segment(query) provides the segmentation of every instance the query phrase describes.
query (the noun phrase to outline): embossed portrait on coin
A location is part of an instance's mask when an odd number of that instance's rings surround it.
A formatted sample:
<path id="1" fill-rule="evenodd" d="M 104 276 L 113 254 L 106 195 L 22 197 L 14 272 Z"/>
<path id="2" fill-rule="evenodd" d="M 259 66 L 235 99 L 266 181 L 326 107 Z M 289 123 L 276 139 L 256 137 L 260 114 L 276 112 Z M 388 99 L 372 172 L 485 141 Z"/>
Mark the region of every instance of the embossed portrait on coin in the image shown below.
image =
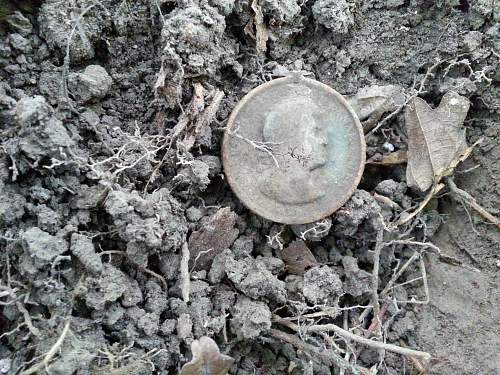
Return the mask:
<path id="1" fill-rule="evenodd" d="M 263 194 L 272 199 L 285 204 L 303 204 L 312 202 L 324 196 L 325 192 L 324 186 L 325 182 L 324 169 L 328 162 L 328 136 L 325 128 L 321 123 L 318 115 L 320 110 L 313 101 L 304 95 L 277 103 L 273 110 L 266 117 L 263 129 L 263 138 L 265 142 L 273 142 L 273 152 L 278 161 L 279 168 L 275 165 L 264 171 L 259 181 L 259 189 Z"/>

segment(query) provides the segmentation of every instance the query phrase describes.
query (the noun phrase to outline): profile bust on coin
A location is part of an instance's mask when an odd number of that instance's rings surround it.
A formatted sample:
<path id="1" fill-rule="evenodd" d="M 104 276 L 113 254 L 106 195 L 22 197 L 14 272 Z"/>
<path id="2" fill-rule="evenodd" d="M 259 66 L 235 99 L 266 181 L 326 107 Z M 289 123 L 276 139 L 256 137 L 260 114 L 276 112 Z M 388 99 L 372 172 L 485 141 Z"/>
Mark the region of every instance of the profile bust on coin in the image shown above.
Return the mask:
<path id="1" fill-rule="evenodd" d="M 299 224 L 313 222 L 331 214 L 349 199 L 360 180 L 365 160 L 365 144 L 361 125 L 353 110 L 341 95 L 329 87 L 319 82 L 296 75 L 277 79 L 257 87 L 244 97 L 232 112 L 222 147 L 224 168 L 228 182 L 235 193 L 249 209 L 266 218 L 280 223 Z"/>
<path id="2" fill-rule="evenodd" d="M 300 204 L 313 202 L 326 193 L 322 185 L 321 175 L 322 169 L 328 162 L 328 157 L 326 147 L 328 143 L 326 129 L 322 127 L 316 117 L 320 110 L 308 97 L 295 97 L 278 102 L 266 117 L 263 129 L 263 138 L 265 142 L 274 144 L 273 150 L 279 163 L 279 168 L 271 168 L 266 170 L 260 180 L 259 189 L 264 195 L 286 204 Z"/>

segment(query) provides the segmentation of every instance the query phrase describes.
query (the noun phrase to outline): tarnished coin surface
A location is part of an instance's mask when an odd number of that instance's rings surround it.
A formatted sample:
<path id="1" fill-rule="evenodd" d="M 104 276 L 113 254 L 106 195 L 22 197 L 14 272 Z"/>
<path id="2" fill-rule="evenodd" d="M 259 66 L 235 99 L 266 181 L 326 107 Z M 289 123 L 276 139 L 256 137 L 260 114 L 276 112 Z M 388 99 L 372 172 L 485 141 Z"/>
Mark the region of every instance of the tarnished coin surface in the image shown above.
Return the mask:
<path id="1" fill-rule="evenodd" d="M 288 224 L 300 224 L 313 222 L 331 214 L 345 203 L 353 193 L 361 178 L 365 160 L 365 145 L 363 132 L 359 119 L 344 98 L 329 86 L 296 74 L 263 84 L 252 90 L 240 101 L 230 116 L 222 147 L 224 171 L 231 187 L 240 200 L 252 211 L 263 217 L 276 222 Z"/>

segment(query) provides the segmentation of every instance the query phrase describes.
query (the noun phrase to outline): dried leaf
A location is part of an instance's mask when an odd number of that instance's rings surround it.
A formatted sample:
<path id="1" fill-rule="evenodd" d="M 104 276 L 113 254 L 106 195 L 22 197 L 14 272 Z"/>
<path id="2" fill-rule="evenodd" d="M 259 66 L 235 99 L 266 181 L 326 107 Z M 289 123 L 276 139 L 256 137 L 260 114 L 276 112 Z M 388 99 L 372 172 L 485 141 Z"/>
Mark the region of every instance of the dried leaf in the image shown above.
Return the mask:
<path id="1" fill-rule="evenodd" d="M 269 33 L 265 25 L 264 21 L 264 17 L 260 6 L 257 0 L 253 0 L 251 7 L 255 13 L 254 18 L 254 22 L 256 30 L 255 36 L 256 42 L 256 48 L 258 53 L 265 53 L 267 49 L 267 41 L 269 37 Z"/>
<path id="2" fill-rule="evenodd" d="M 468 99 L 454 92 L 449 92 L 443 96 L 439 107 L 432 109 L 422 98 L 414 98 L 407 108 L 405 114 L 405 119 L 408 136 L 408 154 L 407 181 L 409 186 L 416 187 L 422 191 L 429 189 L 433 184 L 437 184 L 442 177 L 450 168 L 467 150 L 465 135 L 465 129 L 461 126 L 467 114 L 470 104 Z"/>
<path id="3" fill-rule="evenodd" d="M 405 103 L 405 96 L 401 87 L 393 85 L 381 86 L 376 85 L 363 88 L 357 94 L 346 98 L 358 116 L 361 121 L 370 117 L 374 118 L 375 123 L 381 117 L 383 113 L 394 110 Z"/>
<path id="4" fill-rule="evenodd" d="M 157 79 L 154 85 L 154 92 L 163 96 L 170 107 L 174 107 L 178 105 L 182 90 L 182 83 L 184 76 L 184 71 L 178 67 L 182 67 L 182 60 L 172 48 L 167 47 L 163 50 L 163 54 L 161 66 Z"/>
<path id="5" fill-rule="evenodd" d="M 243 29 L 244 33 L 254 40 L 256 39 L 255 33 L 254 30 L 254 20 L 255 19 L 251 18 L 250 19 Z"/>
<path id="6" fill-rule="evenodd" d="M 296 240 L 283 250 L 282 254 L 282 258 L 286 265 L 286 268 L 289 273 L 299 275 L 303 275 L 308 268 L 319 265 L 314 256 L 306 245 L 303 240 Z"/>
<path id="7" fill-rule="evenodd" d="M 211 139 L 212 131 L 210 126 L 216 115 L 222 101 L 225 95 L 223 91 L 216 89 L 210 93 L 211 98 L 211 102 L 198 117 L 194 127 L 194 131 L 198 144 L 202 146 L 209 147 L 211 146 Z"/>
<path id="8" fill-rule="evenodd" d="M 194 340 L 191 345 L 191 349 L 193 356 L 192 360 L 184 365 L 178 375 L 225 375 L 233 364 L 234 360 L 232 357 L 220 353 L 220 351 L 216 343 L 210 337 L 203 336 L 198 340 Z"/>

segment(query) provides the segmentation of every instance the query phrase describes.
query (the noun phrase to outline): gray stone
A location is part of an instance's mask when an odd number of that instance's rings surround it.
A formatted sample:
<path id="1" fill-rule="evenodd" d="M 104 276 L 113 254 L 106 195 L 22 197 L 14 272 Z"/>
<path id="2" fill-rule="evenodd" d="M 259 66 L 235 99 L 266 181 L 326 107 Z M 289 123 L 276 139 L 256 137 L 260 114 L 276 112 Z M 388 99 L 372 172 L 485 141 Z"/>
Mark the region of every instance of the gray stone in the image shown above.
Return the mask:
<path id="1" fill-rule="evenodd" d="M 24 37 L 21 34 L 15 33 L 9 35 L 9 42 L 12 48 L 17 51 L 23 53 L 27 53 L 31 52 L 32 48 L 30 43 L 29 40 Z"/>
<path id="2" fill-rule="evenodd" d="M 14 224 L 24 215 L 25 211 L 24 207 L 26 203 L 26 199 L 21 195 L 5 191 L 2 191 L 2 194 L 0 194 L 0 227 L 6 225 L 10 225 Z M 0 188 L 2 188 L 1 183 Z"/>
<path id="3" fill-rule="evenodd" d="M 310 303 L 326 305 L 333 307 L 337 306 L 340 297 L 343 293 L 342 283 L 338 275 L 330 267 L 326 266 L 321 266 L 313 267 L 304 274 L 303 289 L 303 295 Z"/>
<path id="4" fill-rule="evenodd" d="M 71 238 L 71 251 L 77 258 L 85 267 L 89 271 L 95 274 L 99 273 L 103 271 L 103 266 L 102 261 L 100 256 L 95 253 L 95 248 L 93 244 L 91 239 L 86 236 L 80 234 L 74 233 Z"/>
<path id="5" fill-rule="evenodd" d="M 477 31 L 470 31 L 464 35 L 463 41 L 463 45 L 464 45 L 466 51 L 471 52 L 479 48 L 482 43 L 483 35 L 481 32 Z"/>
<path id="6" fill-rule="evenodd" d="M 31 33 L 33 27 L 29 19 L 24 16 L 21 12 L 16 11 L 7 18 L 7 22 L 12 30 L 20 34 L 25 37 Z"/>
<path id="7" fill-rule="evenodd" d="M 199 221 L 204 215 L 204 211 L 199 208 L 194 206 L 190 206 L 186 211 L 186 218 L 191 222 L 195 222 Z"/>
<path id="8" fill-rule="evenodd" d="M 317 0 L 312 7 L 312 12 L 315 19 L 318 23 L 338 34 L 347 34 L 350 28 L 354 23 L 354 18 L 349 8 L 349 3 L 344 0 Z"/>
<path id="9" fill-rule="evenodd" d="M 252 298 L 259 299 L 263 298 L 277 303 L 282 304 L 286 302 L 287 296 L 286 288 L 284 282 L 280 280 L 268 270 L 265 263 L 259 259 L 248 258 L 241 260 L 235 260 L 231 258 L 226 260 L 225 267 L 225 271 L 229 279 L 234 283 L 236 287 L 246 295 Z"/>
<path id="10" fill-rule="evenodd" d="M 386 8 L 396 8 L 400 6 L 404 5 L 405 1 L 406 0 L 386 0 L 386 5 L 385 3 Z"/>
<path id="11" fill-rule="evenodd" d="M 231 320 L 230 325 L 233 333 L 237 335 L 238 339 L 252 339 L 261 335 L 261 333 L 271 328 L 271 312 L 269 308 L 265 303 L 253 300 L 247 297 L 240 295 L 232 311 L 233 318 Z"/>
<path id="12" fill-rule="evenodd" d="M 166 319 L 161 325 L 159 329 L 162 335 L 168 336 L 171 335 L 174 331 L 176 327 L 176 320 L 174 319 Z"/>
<path id="13" fill-rule="evenodd" d="M 37 23 L 40 29 L 40 35 L 47 43 L 51 49 L 60 52 L 60 55 L 65 55 L 68 42 L 68 38 L 74 26 L 74 21 L 68 22 L 68 21 L 79 18 L 79 28 L 73 35 L 70 45 L 70 62 L 76 64 L 86 60 L 94 58 L 95 54 L 94 44 L 102 35 L 103 28 L 107 27 L 110 22 L 110 17 L 105 17 L 102 9 L 99 5 L 91 7 L 86 13 L 84 17 L 79 17 L 80 10 L 73 8 L 72 3 L 65 0 L 45 0 L 39 9 Z"/>
<path id="14" fill-rule="evenodd" d="M 46 101 L 44 97 L 39 95 L 35 95 L 37 96 L 22 98 L 17 104 L 15 110 L 16 119 L 19 125 L 23 127 L 27 127 L 37 125 L 42 122 L 50 118 L 53 113 L 53 109 L 51 107 Z"/>
<path id="15" fill-rule="evenodd" d="M 249 256 L 253 251 L 254 244 L 252 238 L 247 236 L 241 236 L 237 239 L 236 239 L 232 246 L 232 251 L 236 259 L 245 258 Z"/>
<path id="16" fill-rule="evenodd" d="M 132 279 L 127 277 L 126 288 L 123 294 L 122 303 L 123 307 L 130 307 L 134 306 L 143 301 L 143 295 L 137 280 Z"/>
<path id="17" fill-rule="evenodd" d="M 97 310 L 103 310 L 106 306 L 106 302 L 113 302 L 120 298 L 128 288 L 127 276 L 121 271 L 115 267 L 107 263 L 103 264 L 103 272 L 96 277 L 92 276 L 87 277 L 83 283 L 85 287 L 80 292 L 88 307 Z"/>
<path id="18" fill-rule="evenodd" d="M 50 208 L 45 205 L 40 205 L 36 207 L 37 219 L 37 223 L 39 228 L 47 232 L 51 233 L 55 233 L 59 230 L 60 226 L 60 217 L 59 213 Z"/>
<path id="19" fill-rule="evenodd" d="M 342 261 L 346 275 L 346 279 L 344 285 L 345 292 L 355 297 L 359 297 L 362 295 L 371 291 L 372 279 L 372 275 L 366 271 L 359 269 L 356 258 L 349 256 L 343 256 Z"/>
<path id="20" fill-rule="evenodd" d="M 96 65 L 88 65 L 82 73 L 71 73 L 68 78 L 68 89 L 75 99 L 81 103 L 94 102 L 104 98 L 107 94 L 112 84 L 112 79 L 103 67 Z"/>
<path id="21" fill-rule="evenodd" d="M 62 238 L 55 236 L 49 234 L 36 227 L 33 227 L 22 234 L 22 244 L 23 248 L 32 259 L 35 267 L 40 268 L 49 264 L 58 256 L 68 250 L 68 243 Z"/>
<path id="22" fill-rule="evenodd" d="M 138 319 L 137 324 L 138 328 L 142 329 L 146 335 L 150 336 L 154 334 L 158 331 L 159 325 L 159 316 L 155 313 L 146 313 Z"/>
<path id="23" fill-rule="evenodd" d="M 295 17 L 299 14 L 301 9 L 296 0 L 260 0 L 259 3 L 265 16 L 268 16 L 278 23 L 291 23 Z"/>
<path id="24" fill-rule="evenodd" d="M 24 155 L 36 163 L 23 164 L 19 170 L 20 174 L 26 173 L 30 168 L 37 168 L 38 164 L 36 162 L 46 157 L 62 160 L 70 158 L 66 152 L 66 148 L 74 145 L 74 142 L 62 122 L 53 115 L 53 109 L 42 96 L 35 96 L 33 97 L 25 97 L 18 101 L 15 108 L 15 118 L 19 128 L 16 138 L 10 138 L 4 144 L 4 149 L 7 153 L 17 160 Z"/>

